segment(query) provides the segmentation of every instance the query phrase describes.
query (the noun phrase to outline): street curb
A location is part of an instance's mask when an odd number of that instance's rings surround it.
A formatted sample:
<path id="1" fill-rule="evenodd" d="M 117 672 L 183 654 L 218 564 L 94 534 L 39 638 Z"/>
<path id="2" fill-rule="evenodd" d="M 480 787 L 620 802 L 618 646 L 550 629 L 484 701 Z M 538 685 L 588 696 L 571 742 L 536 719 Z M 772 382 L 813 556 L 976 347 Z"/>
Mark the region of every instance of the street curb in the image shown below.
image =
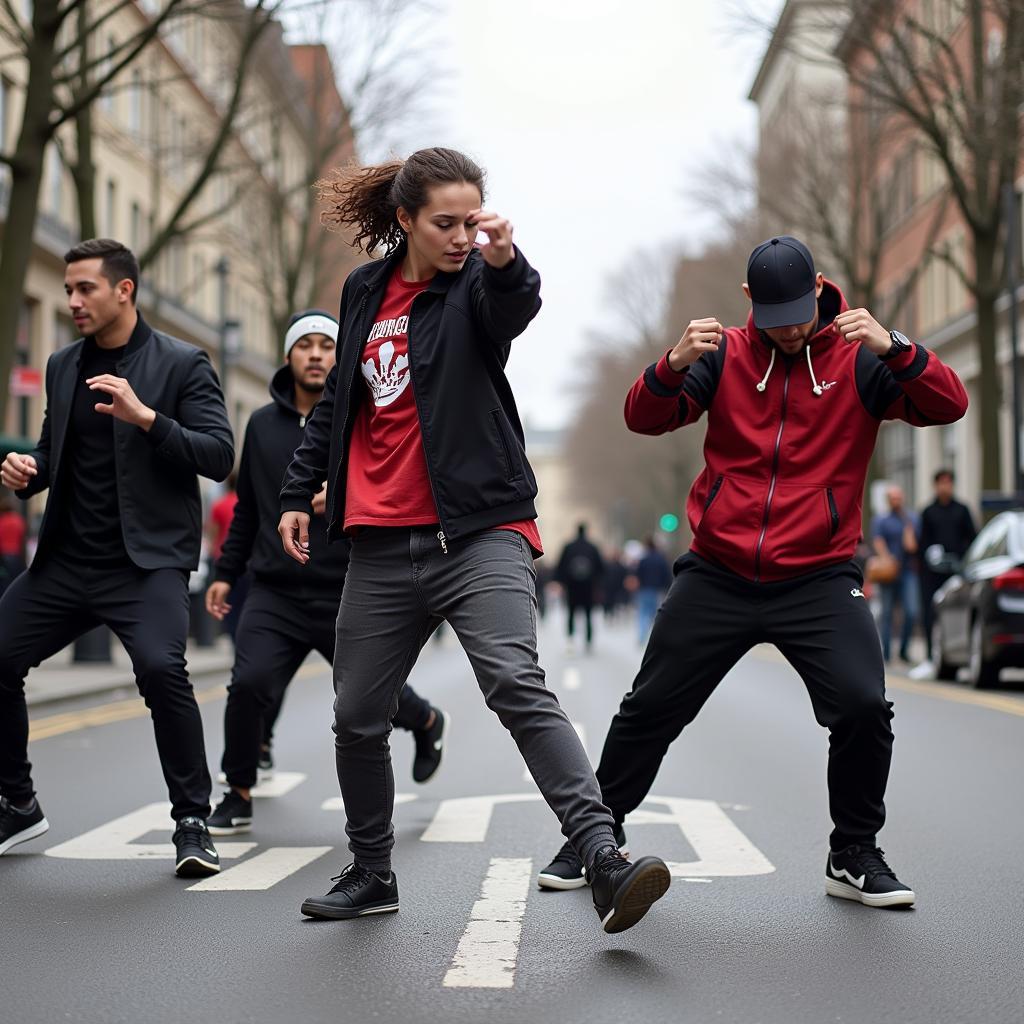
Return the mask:
<path id="1" fill-rule="evenodd" d="M 81 698 L 101 695 L 128 688 L 137 693 L 134 672 L 119 670 L 119 674 L 104 682 L 100 682 L 77 691 L 52 694 L 27 695 L 26 702 L 29 708 L 38 708 Z M 230 671 L 233 663 L 233 656 L 224 659 L 221 663 L 204 665 L 200 667 L 187 669 L 190 681 Z"/>

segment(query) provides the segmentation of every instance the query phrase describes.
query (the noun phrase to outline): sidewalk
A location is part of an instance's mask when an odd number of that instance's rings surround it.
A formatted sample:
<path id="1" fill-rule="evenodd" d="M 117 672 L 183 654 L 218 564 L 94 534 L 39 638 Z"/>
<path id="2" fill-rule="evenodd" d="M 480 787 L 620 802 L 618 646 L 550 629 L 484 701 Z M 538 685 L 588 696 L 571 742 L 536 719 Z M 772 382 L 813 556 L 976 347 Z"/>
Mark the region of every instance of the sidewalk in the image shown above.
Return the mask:
<path id="1" fill-rule="evenodd" d="M 127 688 L 136 693 L 134 673 L 124 647 L 114 638 L 111 645 L 113 662 L 109 663 L 73 664 L 70 646 L 29 673 L 26 683 L 26 698 L 29 707 L 37 707 L 70 698 L 92 695 Z M 228 636 L 221 636 L 214 647 L 200 648 L 190 642 L 186 653 L 189 675 L 193 682 L 208 676 L 229 673 L 233 660 L 233 648 Z"/>

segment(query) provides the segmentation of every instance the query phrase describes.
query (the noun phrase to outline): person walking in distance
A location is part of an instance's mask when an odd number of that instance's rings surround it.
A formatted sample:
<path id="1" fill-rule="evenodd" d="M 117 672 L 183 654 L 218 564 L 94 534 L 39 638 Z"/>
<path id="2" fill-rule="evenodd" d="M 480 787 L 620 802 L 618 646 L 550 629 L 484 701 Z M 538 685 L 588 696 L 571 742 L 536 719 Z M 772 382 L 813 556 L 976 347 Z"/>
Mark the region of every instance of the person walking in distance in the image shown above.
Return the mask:
<path id="1" fill-rule="evenodd" d="M 186 671 L 185 654 L 189 614 L 188 574 L 199 562 L 201 510 L 198 475 L 221 481 L 231 470 L 235 452 L 221 388 L 206 353 L 150 327 L 136 308 L 139 268 L 133 253 L 117 241 L 101 239 L 81 243 L 66 254 L 65 288 L 70 311 L 83 338 L 50 356 L 46 370 L 47 408 L 37 448 L 27 456 L 7 454 L 0 475 L 24 499 L 50 488 L 34 562 L 0 598 L 0 853 L 47 830 L 48 825 L 34 792 L 27 753 L 28 723 L 24 690 L 26 672 L 98 624 L 107 624 L 122 641 L 132 661 L 138 688 L 152 716 L 158 752 L 172 803 L 177 874 L 186 877 L 216 873 L 221 866 L 206 826 L 211 788 L 199 709 Z"/>
<path id="2" fill-rule="evenodd" d="M 8 493 L 0 494 L 0 596 L 19 574 L 25 571 L 26 565 L 25 553 L 26 549 L 26 526 L 24 518 L 15 510 L 14 502 Z"/>
<path id="3" fill-rule="evenodd" d="M 631 928 L 667 890 L 671 878 L 664 862 L 649 856 L 631 864 L 620 855 L 610 819 L 582 745 L 554 695 L 545 687 L 537 656 L 533 553 L 542 551 L 535 520 L 536 481 L 526 456 L 521 424 L 504 370 L 513 342 L 540 309 L 540 278 L 513 241 L 509 221 L 483 207 L 483 172 L 458 151 L 434 147 L 379 166 L 348 168 L 323 186 L 330 223 L 353 227 L 357 246 L 388 255 L 352 271 L 342 288 L 338 359 L 283 482 L 279 530 L 287 553 L 305 566 L 312 561 L 308 532 L 313 498 L 326 478 L 327 542 L 352 535 L 350 562 L 337 625 L 335 746 L 352 861 L 325 896 L 308 898 L 300 908 L 308 917 L 347 918 L 398 910 L 398 886 L 392 867 L 394 789 L 387 738 L 401 691 L 424 643 L 442 620 L 447 620 L 469 657 L 485 700 L 514 738 L 539 787 L 586 865 L 594 886 L 594 902 L 605 932 Z M 487 236 L 487 245 L 473 247 L 478 231 Z"/>
<path id="4" fill-rule="evenodd" d="M 556 579 L 565 589 L 567 609 L 567 634 L 570 648 L 573 642 L 576 613 L 582 611 L 585 623 L 585 642 L 587 652 L 593 648 L 593 627 L 592 616 L 597 587 L 602 580 L 605 569 L 604 562 L 598 549 L 587 536 L 585 523 L 579 523 L 576 538 L 564 546 L 556 572 Z"/>
<path id="5" fill-rule="evenodd" d="M 270 386 L 271 402 L 253 413 L 247 426 L 237 484 L 238 501 L 205 599 L 209 613 L 221 620 L 230 612 L 233 587 L 249 567 L 254 578 L 236 636 L 236 655 L 225 713 L 225 744 L 222 766 L 229 789 L 207 823 L 213 835 L 230 835 L 250 831 L 253 817 L 251 788 L 255 786 L 267 718 L 279 712 L 284 691 L 307 656 L 315 649 L 330 663 L 334 661 L 338 609 L 348 561 L 348 539 L 327 546 L 324 517 L 325 491 L 316 494 L 309 529 L 311 563 L 302 567 L 284 553 L 277 531 L 280 484 L 295 449 L 302 443 L 305 427 L 335 363 L 338 322 L 329 313 L 310 309 L 292 316 L 284 341 L 286 363 L 276 372 Z M 425 783 L 440 766 L 448 718 L 406 685 L 400 697 L 395 723 L 413 732 L 416 744 L 413 778 Z"/>
<path id="6" fill-rule="evenodd" d="M 877 555 L 895 561 L 897 571 L 893 581 L 879 583 L 882 599 L 881 622 L 881 640 L 884 660 L 889 663 L 896 604 L 900 605 L 902 616 L 899 655 L 904 662 L 910 662 L 909 644 L 918 615 L 920 588 L 917 566 L 918 541 L 917 536 L 918 525 L 916 517 L 906 510 L 904 493 L 899 486 L 891 486 L 886 493 L 890 511 L 885 515 L 876 517 L 872 527 L 873 546 Z"/>
<path id="7" fill-rule="evenodd" d="M 867 309 L 850 309 L 838 288 L 819 273 L 805 244 L 787 235 L 765 241 L 750 254 L 744 288 L 753 305 L 746 326 L 725 328 L 714 316 L 691 320 L 676 346 L 642 373 L 627 395 L 624 418 L 632 431 L 656 436 L 694 423 L 706 412 L 705 464 L 688 496 L 687 513 L 694 541 L 677 563 L 672 586 L 658 611 L 638 674 L 611 723 L 597 773 L 604 797 L 618 824 L 646 798 L 668 748 L 736 662 L 758 643 L 773 643 L 800 674 L 809 692 L 816 720 L 830 731 L 828 786 L 832 821 L 825 885 L 828 894 L 876 906 L 911 905 L 915 893 L 896 878 L 875 841 L 884 821 L 884 796 L 893 742 L 879 638 L 862 589 L 862 574 L 851 561 L 860 538 L 861 504 L 867 470 L 881 422 L 898 418 L 917 426 L 954 422 L 966 412 L 967 395 L 958 377 L 931 352 L 880 325 Z M 564 850 L 541 874 L 541 884 L 565 889 L 567 879 L 581 884 L 579 866 Z"/>
<path id="8" fill-rule="evenodd" d="M 935 498 L 921 513 L 918 543 L 921 557 L 921 586 L 922 618 L 927 648 L 927 661 L 934 666 L 933 630 L 934 622 L 933 598 L 938 589 L 953 574 L 950 560 L 961 560 L 978 534 L 969 507 L 954 499 L 955 478 L 952 469 L 944 468 L 936 472 L 933 479 Z"/>
<path id="9" fill-rule="evenodd" d="M 667 560 L 658 548 L 652 535 L 644 539 L 644 553 L 638 562 L 634 573 L 636 581 L 637 633 L 640 645 L 646 644 L 660 599 L 672 582 L 672 573 Z"/>

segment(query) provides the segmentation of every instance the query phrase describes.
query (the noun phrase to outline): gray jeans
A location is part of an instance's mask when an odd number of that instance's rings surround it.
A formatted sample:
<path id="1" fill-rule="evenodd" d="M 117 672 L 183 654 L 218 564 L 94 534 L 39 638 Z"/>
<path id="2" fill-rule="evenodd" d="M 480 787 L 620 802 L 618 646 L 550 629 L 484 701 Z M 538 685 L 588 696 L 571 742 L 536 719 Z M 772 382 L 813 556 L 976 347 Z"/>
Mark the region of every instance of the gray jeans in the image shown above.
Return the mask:
<path id="1" fill-rule="evenodd" d="M 600 847 L 614 843 L 613 824 L 583 747 L 555 696 L 546 687 L 537 656 L 535 574 L 528 545 L 518 532 L 491 529 L 448 544 L 448 554 L 443 553 L 433 527 L 363 529 L 354 540 L 340 609 L 334 667 L 336 691 L 335 724 L 337 770 L 346 811 L 349 846 L 357 862 L 373 871 L 388 873 L 394 838 L 393 824 L 394 784 L 388 740 L 400 693 L 425 642 L 443 619 L 449 623 L 467 653 L 486 703 L 512 736 L 548 804 L 561 822 L 563 832 L 589 864 Z"/>

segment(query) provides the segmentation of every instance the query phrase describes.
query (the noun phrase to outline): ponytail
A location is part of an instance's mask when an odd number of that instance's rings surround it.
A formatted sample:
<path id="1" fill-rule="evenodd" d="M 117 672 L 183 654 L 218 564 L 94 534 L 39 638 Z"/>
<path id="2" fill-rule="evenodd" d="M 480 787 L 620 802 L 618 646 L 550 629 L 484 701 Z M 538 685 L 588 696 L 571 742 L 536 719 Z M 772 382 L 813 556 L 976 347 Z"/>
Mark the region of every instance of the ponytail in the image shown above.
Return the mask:
<path id="1" fill-rule="evenodd" d="M 484 173 L 478 165 L 458 151 L 435 147 L 414 152 L 406 161 L 396 160 L 373 166 L 351 165 L 334 171 L 332 177 L 318 181 L 315 186 L 320 200 L 329 204 L 320 217 L 324 225 L 335 230 L 356 229 L 351 244 L 368 255 L 381 247 L 387 255 L 395 250 L 405 236 L 396 218 L 400 206 L 413 217 L 428 202 L 428 191 L 432 185 L 464 182 L 476 186 L 484 200 Z"/>

